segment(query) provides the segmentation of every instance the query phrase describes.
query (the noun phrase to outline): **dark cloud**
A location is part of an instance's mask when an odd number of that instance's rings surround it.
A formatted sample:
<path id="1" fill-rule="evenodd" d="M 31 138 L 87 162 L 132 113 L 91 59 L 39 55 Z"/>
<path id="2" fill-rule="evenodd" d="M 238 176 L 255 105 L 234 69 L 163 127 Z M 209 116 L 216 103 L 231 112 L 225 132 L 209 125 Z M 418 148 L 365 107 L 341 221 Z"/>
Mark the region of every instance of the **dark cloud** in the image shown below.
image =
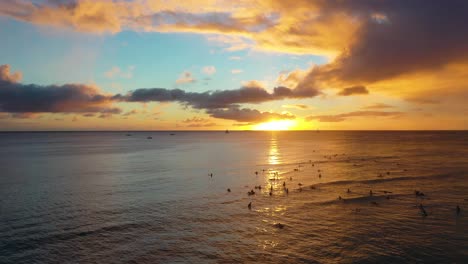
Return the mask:
<path id="1" fill-rule="evenodd" d="M 460 0 L 447 1 L 431 0 L 385 0 L 381 1 L 369 0 L 359 0 L 355 1 L 323 1 L 323 15 L 343 12 L 357 18 L 362 24 L 356 34 L 356 41 L 350 46 L 331 63 L 320 67 L 310 73 L 308 80 L 327 79 L 337 79 L 349 82 L 373 82 L 392 78 L 404 74 L 437 69 L 447 64 L 468 61 L 468 1 Z"/>
<path id="2" fill-rule="evenodd" d="M 12 113 L 60 113 L 97 112 L 109 114 L 117 114 L 122 111 L 118 108 L 111 106 L 111 98 L 99 92 L 97 88 L 90 86 L 79 84 L 51 85 L 43 86 L 32 84 L 23 84 L 15 82 L 11 77 L 13 75 L 5 75 L 2 73 L 0 81 L 0 111 Z"/>
<path id="3" fill-rule="evenodd" d="M 387 104 L 381 103 L 377 103 L 375 104 L 363 107 L 361 108 L 366 109 L 381 109 L 391 108 L 395 107 Z"/>
<path id="4" fill-rule="evenodd" d="M 258 103 L 289 98 L 300 98 L 317 96 L 319 92 L 314 89 L 305 90 L 282 87 L 276 87 L 271 94 L 260 86 L 258 82 L 250 82 L 241 88 L 233 90 L 219 90 L 211 92 L 189 92 L 179 89 L 166 89 L 160 88 L 138 89 L 125 95 L 118 94 L 113 96 L 102 94 L 96 87 L 79 84 L 52 85 L 44 86 L 29 84 L 29 85 L 13 82 L 19 79 L 20 75 L 10 73 L 9 67 L 4 65 L 0 69 L 0 111 L 11 113 L 83 113 L 85 117 L 93 116 L 97 112 L 99 118 L 109 118 L 114 114 L 120 114 L 122 109 L 111 106 L 113 102 L 177 102 L 195 109 L 204 109 L 211 117 L 234 120 L 242 122 L 259 122 L 271 119 L 289 119 L 295 117 L 288 114 L 279 114 L 264 112 L 246 108 L 240 108 L 240 104 L 249 103 Z M 136 109 L 122 115 L 126 116 L 137 114 Z M 198 120 L 191 120 L 193 123 Z"/>
<path id="5" fill-rule="evenodd" d="M 127 112 L 122 115 L 124 116 L 128 116 L 133 115 L 138 113 L 138 111 L 134 109 L 132 110 Z"/>
<path id="6" fill-rule="evenodd" d="M 271 94 L 262 87 L 251 85 L 247 85 L 238 89 L 230 90 L 219 90 L 211 92 L 204 92 L 200 93 L 194 92 L 189 92 L 179 89 L 149 88 L 136 89 L 128 94 L 124 95 L 119 94 L 113 97 L 116 100 L 132 102 L 179 102 L 197 109 L 208 109 L 227 108 L 244 103 L 258 103 L 289 98 L 304 98 L 317 96 L 321 93 L 315 88 L 305 89 L 292 89 L 285 87 L 276 87 Z"/>
<path id="7" fill-rule="evenodd" d="M 309 121 L 313 120 L 317 120 L 320 122 L 340 122 L 344 121 L 348 118 L 357 117 L 395 117 L 403 115 L 403 113 L 401 112 L 394 112 L 374 111 L 353 111 L 355 112 L 351 112 L 333 115 L 322 115 L 310 116 L 305 119 Z"/>
<path id="8" fill-rule="evenodd" d="M 261 112 L 255 109 L 243 108 L 236 107 L 232 107 L 227 109 L 210 109 L 206 112 L 211 116 L 215 118 L 227 119 L 232 120 L 239 122 L 257 123 L 267 121 L 274 119 L 295 119 L 295 116 L 290 114 L 282 114 L 266 112 Z"/>
<path id="9" fill-rule="evenodd" d="M 40 118 L 40 116 L 38 114 L 34 113 L 12 113 L 10 117 L 12 118 L 23 119 Z"/>
<path id="10" fill-rule="evenodd" d="M 362 86 L 353 86 L 351 87 L 345 88 L 338 92 L 338 95 L 344 96 L 357 95 L 364 95 L 369 94 L 369 92 L 366 87 Z"/>
<path id="11" fill-rule="evenodd" d="M 292 105 L 282 105 L 283 108 L 288 108 L 303 109 L 308 109 L 309 107 L 308 105 L 302 104 L 294 104 Z"/>
<path id="12" fill-rule="evenodd" d="M 107 119 L 112 117 L 112 114 L 110 113 L 101 113 L 98 117 L 102 119 Z"/>

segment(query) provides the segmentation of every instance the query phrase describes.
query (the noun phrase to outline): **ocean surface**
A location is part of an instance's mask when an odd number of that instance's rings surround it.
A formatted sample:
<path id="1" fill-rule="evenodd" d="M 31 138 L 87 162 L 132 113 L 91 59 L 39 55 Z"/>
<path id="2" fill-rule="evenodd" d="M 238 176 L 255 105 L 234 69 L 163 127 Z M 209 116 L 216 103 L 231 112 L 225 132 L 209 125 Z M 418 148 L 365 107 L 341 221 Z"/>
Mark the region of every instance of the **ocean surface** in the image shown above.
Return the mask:
<path id="1" fill-rule="evenodd" d="M 0 263 L 320 263 L 468 263 L 468 132 L 375 132 L 289 131 L 285 132 L 176 132 L 174 136 L 166 132 L 90 132 L 0 133 Z M 416 190 L 425 195 L 415 195 Z M 252 189 L 256 194 L 247 195 Z M 461 210 L 457 215 L 457 204 Z"/>

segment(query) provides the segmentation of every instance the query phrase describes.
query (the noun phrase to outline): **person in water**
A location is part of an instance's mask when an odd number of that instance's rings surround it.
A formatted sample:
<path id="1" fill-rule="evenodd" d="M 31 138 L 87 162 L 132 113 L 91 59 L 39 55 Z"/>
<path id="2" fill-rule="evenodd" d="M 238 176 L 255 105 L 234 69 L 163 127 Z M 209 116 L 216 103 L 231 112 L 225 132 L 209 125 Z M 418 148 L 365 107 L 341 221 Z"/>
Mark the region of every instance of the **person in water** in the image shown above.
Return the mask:
<path id="1" fill-rule="evenodd" d="M 425 209 L 421 203 L 419 206 L 419 210 L 420 209 L 422 215 L 424 216 L 428 216 L 428 215 Z"/>

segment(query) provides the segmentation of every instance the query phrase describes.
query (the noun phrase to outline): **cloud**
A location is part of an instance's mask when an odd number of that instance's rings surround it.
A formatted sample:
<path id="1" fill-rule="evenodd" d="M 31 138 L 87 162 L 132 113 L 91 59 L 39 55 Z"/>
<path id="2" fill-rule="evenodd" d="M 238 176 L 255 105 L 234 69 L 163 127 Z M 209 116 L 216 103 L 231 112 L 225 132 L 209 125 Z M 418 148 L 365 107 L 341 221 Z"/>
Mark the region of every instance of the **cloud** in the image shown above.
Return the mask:
<path id="1" fill-rule="evenodd" d="M 230 55 L 229 60 L 241 60 L 242 58 L 238 56 L 231 56 Z"/>
<path id="2" fill-rule="evenodd" d="M 109 70 L 104 73 L 104 75 L 108 78 L 112 78 L 119 74 L 121 71 L 119 67 L 115 66 L 114 66 Z"/>
<path id="3" fill-rule="evenodd" d="M 251 48 L 291 53 L 340 55 L 339 63 L 343 66 L 339 71 L 343 78 L 358 78 L 361 74 L 371 79 L 380 78 L 385 75 L 392 75 L 414 69 L 416 64 L 423 67 L 433 67 L 445 62 L 460 59 L 467 59 L 464 53 L 468 35 L 462 30 L 468 26 L 465 18 L 468 8 L 465 0 L 442 1 L 436 0 L 421 0 L 407 1 L 403 0 L 387 1 L 364 0 L 352 1 L 299 0 L 292 3 L 281 0 L 255 1 L 226 1 L 202 0 L 181 4 L 176 1 L 115 1 L 61 0 L 28 2 L 21 0 L 1 1 L 0 8 L 0 15 L 30 23 L 67 28 L 83 32 L 102 33 L 115 33 L 127 30 L 150 32 L 186 32 L 206 34 L 210 36 L 225 38 L 238 38 L 234 49 Z M 220 40 L 226 43 L 234 40 Z"/>
<path id="4" fill-rule="evenodd" d="M 216 73 L 216 68 L 213 66 L 205 66 L 204 68 L 203 66 L 202 72 L 208 75 L 212 75 Z"/>
<path id="5" fill-rule="evenodd" d="M 199 117 L 191 117 L 193 118 L 188 118 L 182 121 L 184 123 L 200 123 L 209 121 L 208 119 Z"/>
<path id="6" fill-rule="evenodd" d="M 246 108 L 241 108 L 240 104 L 256 104 L 265 102 L 290 98 L 306 98 L 315 97 L 321 93 L 317 90 L 312 89 L 304 90 L 298 90 L 285 87 L 275 87 L 272 92 L 268 92 L 259 81 L 251 81 L 246 83 L 238 89 L 230 90 L 221 90 L 202 92 L 187 92 L 180 89 L 146 88 L 137 89 L 128 93 L 123 95 L 119 94 L 113 96 L 113 100 L 127 102 L 177 102 L 195 109 L 204 109 L 206 113 L 213 117 L 234 120 L 240 122 L 259 122 L 270 119 L 290 119 L 295 117 L 290 114 L 279 114 L 267 112 L 261 112 L 257 110 Z"/>
<path id="7" fill-rule="evenodd" d="M 125 116 L 128 116 L 137 114 L 138 112 L 138 111 L 134 109 L 132 110 L 127 112 L 121 115 Z"/>
<path id="8" fill-rule="evenodd" d="M 102 113 L 97 117 L 103 119 L 108 119 L 112 117 L 112 113 L 104 113 L 106 112 Z"/>
<path id="9" fill-rule="evenodd" d="M 289 71 L 284 71 L 280 72 L 278 77 L 275 82 L 279 85 L 289 87 L 296 87 L 304 78 L 307 74 L 307 71 L 301 70 L 302 69 L 298 69 L 288 72 Z"/>
<path id="10" fill-rule="evenodd" d="M 206 112 L 211 116 L 215 118 L 227 119 L 232 120 L 239 122 L 243 122 L 256 123 L 268 121 L 274 119 L 295 119 L 295 116 L 288 113 L 282 114 L 266 112 L 261 112 L 255 109 L 243 108 L 235 107 L 231 107 L 226 109 L 210 109 Z"/>
<path id="11" fill-rule="evenodd" d="M 438 0 L 380 0 L 333 1 L 311 0 L 284 1 L 280 0 L 250 1 L 223 1 L 211 0 L 189 1 L 182 5 L 176 1 L 102 1 L 80 0 L 55 0 L 33 1 L 12 0 L 0 2 L 0 15 L 36 25 L 61 27 L 82 32 L 111 34 L 127 30 L 143 32 L 182 32 L 205 34 L 210 44 L 221 46 L 226 51 L 245 50 L 268 51 L 326 56 L 329 61 L 323 65 L 315 65 L 306 70 L 298 70 L 280 73 L 276 85 L 279 91 L 265 92 L 240 89 L 195 93 L 174 89 L 137 89 L 126 95 L 116 95 L 113 100 L 122 101 L 135 99 L 177 102 L 200 109 L 229 108 L 241 103 L 257 103 L 288 98 L 304 98 L 316 96 L 321 89 L 351 87 L 372 87 L 372 91 L 392 93 L 412 103 L 425 104 L 429 107 L 458 105 L 464 107 L 467 90 L 468 48 L 467 20 L 468 2 L 463 0 L 442 1 Z M 1 66 L 0 75 L 4 82 L 16 84 L 21 80 L 21 74 L 11 73 L 8 66 Z M 192 83 L 196 79 L 190 74 L 181 74 L 181 83 Z M 2 100 L 2 107 L 15 108 L 9 102 Z M 237 98 L 237 94 L 247 94 L 244 99 Z M 124 70 L 110 72 L 111 77 Z M 345 89 L 342 94 L 354 93 Z M 233 95 L 233 99 L 224 99 L 229 95 Z M 99 105 L 110 105 L 111 101 Z M 103 95 L 98 90 L 94 94 Z M 220 103 L 215 102 L 219 95 Z"/>
<path id="12" fill-rule="evenodd" d="M 406 101 L 413 102 L 411 103 L 424 104 L 437 104 L 441 102 L 438 99 L 434 98 L 431 96 L 430 98 L 424 97 L 412 97 L 406 98 Z"/>
<path id="13" fill-rule="evenodd" d="M 177 102 L 199 109 L 227 108 L 245 103 L 251 103 L 255 104 L 269 101 L 280 100 L 288 98 L 305 98 L 314 97 L 320 94 L 319 90 L 312 89 L 302 90 L 292 89 L 285 87 L 275 87 L 271 94 L 257 82 L 248 82 L 239 89 L 229 90 L 221 90 L 202 92 L 189 92 L 179 89 L 149 88 L 145 88 L 137 89 L 125 95 L 118 94 L 113 97 L 113 100 L 133 102 Z"/>
<path id="14" fill-rule="evenodd" d="M 36 118 L 40 118 L 40 116 L 36 113 L 12 113 L 11 116 L 11 118 L 26 119 Z"/>
<path id="15" fill-rule="evenodd" d="M 110 69 L 104 73 L 104 77 L 105 76 L 110 79 L 117 78 L 122 78 L 129 79 L 133 77 L 133 72 L 135 68 L 136 67 L 132 65 L 127 67 L 127 70 L 124 71 L 119 68 L 120 67 L 114 66 Z"/>
<path id="16" fill-rule="evenodd" d="M 11 73 L 10 70 L 10 65 L 0 65 L 0 80 L 1 80 L 13 83 L 19 82 L 22 78 L 22 74 L 19 72 Z"/>
<path id="17" fill-rule="evenodd" d="M 369 94 L 369 92 L 366 87 L 362 86 L 354 86 L 346 88 L 343 89 L 339 92 L 337 94 L 342 96 L 359 95 L 365 95 Z"/>
<path id="18" fill-rule="evenodd" d="M 217 126 L 217 124 L 213 122 L 208 122 L 210 123 L 192 123 L 187 125 L 187 127 L 195 128 L 206 127 L 210 127 Z"/>
<path id="19" fill-rule="evenodd" d="M 182 73 L 176 81 L 177 84 L 183 84 L 192 83 L 196 82 L 196 80 L 193 76 L 191 72 L 187 71 L 186 71 Z"/>
<path id="20" fill-rule="evenodd" d="M 89 1 L 85 0 L 81 1 L 63 0 L 48 1 L 44 3 L 33 3 L 20 0 L 13 0 L 11 1 L 3 1 L 0 5 L 0 14 L 14 18 L 23 21 L 41 25 L 47 25 L 70 28 L 80 31 L 87 32 L 108 32 L 115 33 L 121 31 L 123 26 L 122 16 L 128 15 L 135 10 L 136 6 L 129 3 L 121 3 L 106 1 L 107 2 Z"/>
<path id="21" fill-rule="evenodd" d="M 340 122 L 344 121 L 349 118 L 356 117 L 397 117 L 402 115 L 405 113 L 399 112 L 395 112 L 373 111 L 354 111 L 356 112 L 351 112 L 333 115 L 320 115 L 310 116 L 305 119 L 308 121 L 317 120 L 320 122 Z"/>
<path id="22" fill-rule="evenodd" d="M 377 103 L 372 105 L 361 107 L 364 109 L 380 109 L 393 108 L 395 107 L 387 104 L 381 103 Z"/>
<path id="23" fill-rule="evenodd" d="M 448 1 L 443 2 L 435 0 L 427 1 L 418 0 L 412 1 L 381 1 L 363 0 L 358 2 L 352 1 L 326 1 L 322 8 L 328 10 L 327 13 L 334 13 L 341 12 L 351 15 L 359 22 L 359 26 L 354 33 L 355 37 L 332 62 L 313 68 L 301 82 L 305 84 L 325 82 L 330 86 L 330 84 L 339 84 L 354 85 L 358 83 L 366 85 L 386 80 L 390 80 L 418 73 L 427 73 L 440 70 L 445 66 L 456 63 L 468 63 L 468 34 L 461 29 L 468 28 L 468 20 L 465 15 L 468 11 L 468 1 Z"/>
<path id="24" fill-rule="evenodd" d="M 303 109 L 308 109 L 309 107 L 308 105 L 300 104 L 296 104 L 292 105 L 282 105 L 283 108 L 291 108 L 305 110 Z"/>
<path id="25" fill-rule="evenodd" d="M 233 74 L 239 74 L 243 72 L 243 70 L 239 69 L 232 69 L 231 72 Z"/>
<path id="26" fill-rule="evenodd" d="M 191 117 L 193 118 L 188 118 L 182 121 L 182 123 L 187 124 L 184 126 L 189 127 L 195 128 L 202 127 L 212 127 L 217 125 L 216 123 L 212 122 L 208 119 L 207 118 L 195 117 Z"/>
<path id="27" fill-rule="evenodd" d="M 38 113 L 42 112 L 55 113 L 99 112 L 104 113 L 120 113 L 121 109 L 111 106 L 112 100 L 108 95 L 103 94 L 94 86 L 79 84 L 51 85 L 43 86 L 32 84 L 23 84 L 15 82 L 20 79 L 21 74 L 17 73 L 13 74 L 9 73 L 9 65 L 2 65 L 0 68 L 0 112 L 19 113 Z"/>
<path id="28" fill-rule="evenodd" d="M 80 0 L 62 0 L 26 2 L 22 0 L 2 1 L 0 5 L 0 15 L 34 24 L 66 28 L 82 32 L 99 33 L 116 33 L 125 30 L 130 30 L 148 32 L 185 32 L 216 35 L 229 40 L 217 41 L 229 44 L 227 50 L 233 51 L 248 48 L 257 48 L 282 52 L 309 53 L 320 51 L 341 50 L 351 39 L 355 30 L 360 24 L 350 15 L 343 12 L 327 12 L 326 14 L 316 15 L 326 7 L 323 1 L 299 1 L 294 4 L 285 4 L 283 0 L 260 1 L 228 1 L 202 0 L 182 5 L 176 1 L 102 1 Z"/>

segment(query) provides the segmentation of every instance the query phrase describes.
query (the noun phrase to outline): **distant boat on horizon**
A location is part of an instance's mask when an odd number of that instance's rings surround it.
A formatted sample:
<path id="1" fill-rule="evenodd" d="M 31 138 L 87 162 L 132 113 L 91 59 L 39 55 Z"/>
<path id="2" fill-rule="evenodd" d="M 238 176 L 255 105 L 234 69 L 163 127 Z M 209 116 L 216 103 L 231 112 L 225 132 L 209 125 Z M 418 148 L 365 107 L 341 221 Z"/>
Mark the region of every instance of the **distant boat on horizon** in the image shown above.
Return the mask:
<path id="1" fill-rule="evenodd" d="M 226 130 L 225 132 L 226 134 L 231 132 L 228 131 L 230 130 Z"/>

